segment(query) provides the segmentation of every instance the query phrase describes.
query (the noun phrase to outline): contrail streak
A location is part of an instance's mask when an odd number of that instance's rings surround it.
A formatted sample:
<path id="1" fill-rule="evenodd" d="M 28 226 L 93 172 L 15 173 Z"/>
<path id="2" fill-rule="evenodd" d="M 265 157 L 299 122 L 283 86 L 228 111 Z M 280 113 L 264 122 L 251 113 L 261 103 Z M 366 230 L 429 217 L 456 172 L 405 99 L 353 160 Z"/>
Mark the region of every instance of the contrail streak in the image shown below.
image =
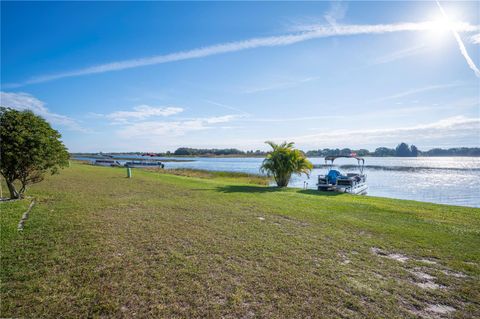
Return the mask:
<path id="1" fill-rule="evenodd" d="M 448 25 L 454 36 L 457 42 L 462 55 L 463 55 L 468 65 L 474 72 L 477 77 L 480 77 L 480 71 L 475 64 L 469 55 L 463 42 L 457 31 L 453 28 L 450 25 L 447 14 L 446 13 L 440 3 L 439 0 L 436 0 L 437 5 L 439 8 L 442 14 L 447 21 Z"/>
<path id="2" fill-rule="evenodd" d="M 47 82 L 59 79 L 128 69 L 145 66 L 199 58 L 215 55 L 241 51 L 256 48 L 285 46 L 314 39 L 336 36 L 343 36 L 367 34 L 381 34 L 397 32 L 416 31 L 426 31 L 434 29 L 436 26 L 435 22 L 429 21 L 414 23 L 380 24 L 374 25 L 336 25 L 335 27 L 318 25 L 310 26 L 300 32 L 276 36 L 252 38 L 247 40 L 230 42 L 197 48 L 191 50 L 176 52 L 168 54 L 114 62 L 97 65 L 81 69 L 30 78 L 24 82 L 4 85 L 4 87 L 14 88 L 31 84 Z M 466 23 L 459 23 L 451 28 L 464 32 L 476 32 L 480 31 L 480 26 Z"/>

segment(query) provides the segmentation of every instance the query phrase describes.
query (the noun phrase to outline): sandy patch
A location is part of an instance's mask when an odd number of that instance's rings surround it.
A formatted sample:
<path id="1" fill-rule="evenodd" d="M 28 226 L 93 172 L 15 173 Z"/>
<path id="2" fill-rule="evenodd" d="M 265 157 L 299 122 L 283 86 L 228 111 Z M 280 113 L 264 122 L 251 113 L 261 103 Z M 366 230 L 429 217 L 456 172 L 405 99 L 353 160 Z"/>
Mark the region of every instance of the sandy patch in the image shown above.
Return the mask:
<path id="1" fill-rule="evenodd" d="M 417 260 L 418 261 L 426 264 L 430 264 L 433 265 L 438 264 L 438 262 L 430 259 L 424 259 L 426 258 Z"/>
<path id="2" fill-rule="evenodd" d="M 416 268 L 413 270 L 409 270 L 409 272 L 415 276 L 416 280 L 414 284 L 423 289 L 431 289 L 431 290 L 447 288 L 445 286 L 435 283 L 436 277 L 424 272 L 419 269 L 421 268 Z"/>
<path id="3" fill-rule="evenodd" d="M 419 279 L 424 280 L 434 280 L 437 278 L 433 276 L 423 272 L 415 270 L 414 270 L 409 272 L 413 274 L 413 275 Z"/>
<path id="4" fill-rule="evenodd" d="M 448 276 L 454 277 L 457 278 L 464 278 L 469 277 L 465 274 L 460 272 L 456 272 L 447 270 L 442 270 L 441 272 Z"/>
<path id="5" fill-rule="evenodd" d="M 388 254 L 387 257 L 388 258 L 404 263 L 405 262 L 409 259 L 407 256 L 400 254 Z"/>
<path id="6" fill-rule="evenodd" d="M 423 289 L 432 289 L 430 290 L 442 289 L 446 287 L 441 285 L 440 285 L 432 281 L 428 281 L 424 282 L 418 282 L 414 284 Z"/>
<path id="7" fill-rule="evenodd" d="M 341 259 L 342 259 L 341 263 L 342 265 L 346 265 L 350 263 L 351 263 L 351 261 L 347 256 L 345 253 L 340 253 L 338 254 Z"/>
<path id="8" fill-rule="evenodd" d="M 431 313 L 442 314 L 448 314 L 456 310 L 455 308 L 445 305 L 437 304 L 435 305 L 430 305 L 424 310 Z"/>
<path id="9" fill-rule="evenodd" d="M 387 258 L 398 261 L 398 262 L 405 263 L 410 258 L 402 254 L 396 253 L 389 253 L 379 248 L 373 247 L 372 246 L 371 251 L 373 254 Z"/>

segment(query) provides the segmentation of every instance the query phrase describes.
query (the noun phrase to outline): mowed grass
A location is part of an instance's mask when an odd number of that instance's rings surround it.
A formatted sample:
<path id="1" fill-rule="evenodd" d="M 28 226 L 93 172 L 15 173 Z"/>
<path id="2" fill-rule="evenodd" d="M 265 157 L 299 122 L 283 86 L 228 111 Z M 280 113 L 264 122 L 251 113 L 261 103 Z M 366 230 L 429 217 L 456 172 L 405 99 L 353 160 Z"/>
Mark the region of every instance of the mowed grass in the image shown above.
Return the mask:
<path id="1" fill-rule="evenodd" d="M 217 179 L 222 179 L 223 182 L 227 182 L 242 183 L 264 185 L 269 185 L 269 179 L 265 176 L 258 175 L 239 172 L 212 171 L 203 170 L 186 168 L 168 169 L 150 168 L 149 171 L 166 174 L 198 178 Z"/>
<path id="2" fill-rule="evenodd" d="M 480 317 L 480 210 L 476 209 L 379 198 L 345 195 L 321 195 L 315 191 L 283 190 L 241 182 L 213 174 L 210 178 L 188 177 L 135 169 L 132 179 L 127 179 L 125 169 L 76 164 L 34 186 L 29 192 L 37 201 L 22 232 L 16 232 L 17 223 L 30 201 L 1 203 L 1 317 L 53 318 L 76 317 L 257 318 L 392 318 L 441 317 L 471 318 Z M 373 253 L 372 247 L 410 258 L 404 262 Z M 418 279 L 418 272 L 429 274 L 438 289 L 419 287 L 426 279 Z M 445 315 L 434 311 L 436 305 L 453 307 Z"/>

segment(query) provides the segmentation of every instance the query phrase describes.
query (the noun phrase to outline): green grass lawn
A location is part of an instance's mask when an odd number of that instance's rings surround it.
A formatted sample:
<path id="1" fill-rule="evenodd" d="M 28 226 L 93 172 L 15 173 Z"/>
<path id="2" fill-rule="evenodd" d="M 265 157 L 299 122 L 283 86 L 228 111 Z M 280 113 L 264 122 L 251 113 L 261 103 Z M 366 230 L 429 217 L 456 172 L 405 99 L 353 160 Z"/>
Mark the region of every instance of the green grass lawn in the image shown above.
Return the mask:
<path id="1" fill-rule="evenodd" d="M 276 189 L 251 183 L 253 178 L 218 174 L 179 176 L 134 168 L 133 179 L 127 179 L 125 169 L 76 164 L 30 189 L 29 194 L 37 200 L 22 233 L 17 231 L 17 224 L 31 200 L 1 203 L 1 317 L 52 318 L 88 317 L 247 318 L 319 318 L 391 318 L 442 317 L 480 318 L 480 210 L 476 209 L 362 196 L 320 194 L 314 191 Z"/>

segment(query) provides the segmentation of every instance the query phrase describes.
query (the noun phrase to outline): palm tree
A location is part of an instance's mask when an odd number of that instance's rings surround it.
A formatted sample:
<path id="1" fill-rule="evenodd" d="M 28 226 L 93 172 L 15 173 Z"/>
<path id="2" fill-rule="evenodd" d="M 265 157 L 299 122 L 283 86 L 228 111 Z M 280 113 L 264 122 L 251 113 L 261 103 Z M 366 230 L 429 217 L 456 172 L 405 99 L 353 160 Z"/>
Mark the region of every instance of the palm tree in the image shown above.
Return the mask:
<path id="1" fill-rule="evenodd" d="M 305 155 L 302 151 L 293 148 L 294 144 L 293 142 L 288 143 L 286 142 L 279 144 L 269 141 L 265 142 L 272 147 L 272 151 L 268 153 L 261 166 L 261 171 L 269 176 L 273 176 L 276 182 L 278 187 L 286 187 L 288 184 L 292 174 L 300 175 L 303 173 L 308 176 L 313 167 L 312 163 L 306 159 Z"/>

